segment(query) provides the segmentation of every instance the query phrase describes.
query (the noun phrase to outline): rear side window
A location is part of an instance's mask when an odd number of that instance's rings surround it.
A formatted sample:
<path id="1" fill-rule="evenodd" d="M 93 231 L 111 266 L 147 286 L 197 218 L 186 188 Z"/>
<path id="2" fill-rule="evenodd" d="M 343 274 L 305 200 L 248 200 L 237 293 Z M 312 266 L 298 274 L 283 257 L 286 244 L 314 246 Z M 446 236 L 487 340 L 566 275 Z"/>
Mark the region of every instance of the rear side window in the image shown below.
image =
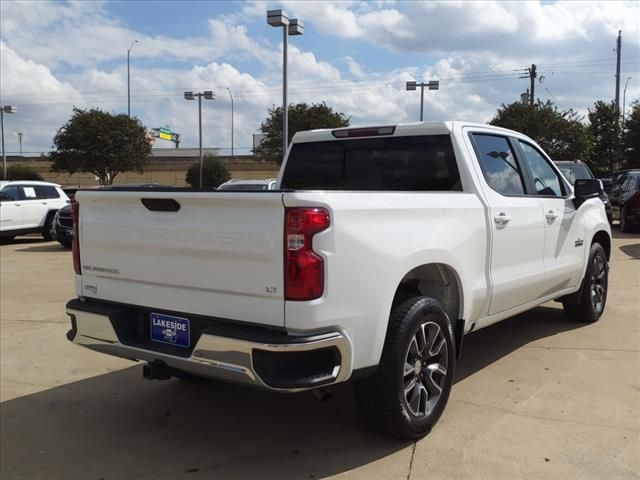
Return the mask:
<path id="1" fill-rule="evenodd" d="M 56 188 L 52 186 L 42 185 L 35 185 L 34 188 L 38 199 L 39 198 L 60 198 L 59 194 Z"/>
<path id="2" fill-rule="evenodd" d="M 478 151 L 479 160 L 487 182 L 492 189 L 504 195 L 524 195 L 525 193 L 523 177 L 510 144 L 506 137 L 483 134 L 473 134 Z"/>
<path id="3" fill-rule="evenodd" d="M 16 185 L 7 185 L 2 191 L 3 193 L 14 200 L 19 200 L 23 198 L 20 190 L 18 186 Z"/>
<path id="4" fill-rule="evenodd" d="M 35 187 L 30 185 L 25 185 L 21 187 L 23 194 L 23 195 L 26 200 L 37 199 L 37 195 L 35 189 Z"/>
<path id="5" fill-rule="evenodd" d="M 630 176 L 627 184 L 625 190 L 630 191 L 635 191 L 639 190 L 640 184 L 640 177 Z"/>
<path id="6" fill-rule="evenodd" d="M 290 189 L 401 191 L 461 191 L 460 177 L 450 137 L 449 135 L 393 137 L 327 141 L 294 144 L 290 153 L 284 173 L 281 188 Z"/>

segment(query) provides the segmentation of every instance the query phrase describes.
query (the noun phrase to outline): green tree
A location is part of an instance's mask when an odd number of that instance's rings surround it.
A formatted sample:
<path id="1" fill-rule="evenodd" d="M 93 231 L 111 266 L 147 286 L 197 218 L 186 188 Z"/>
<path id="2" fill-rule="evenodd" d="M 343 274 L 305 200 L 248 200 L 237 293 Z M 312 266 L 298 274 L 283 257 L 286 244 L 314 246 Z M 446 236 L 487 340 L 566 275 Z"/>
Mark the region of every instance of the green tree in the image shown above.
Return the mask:
<path id="1" fill-rule="evenodd" d="M 518 102 L 507 105 L 502 104 L 495 116 L 489 123 L 493 125 L 511 129 L 522 133 L 528 136 L 538 143 L 553 160 L 572 160 L 579 159 L 587 161 L 590 147 L 590 138 L 588 129 L 582 124 L 581 119 L 577 113 L 571 109 L 564 111 L 559 111 L 551 101 L 543 102 L 539 101 L 532 106 Z"/>
<path id="2" fill-rule="evenodd" d="M 623 139 L 624 151 L 624 159 L 623 168 L 640 168 L 640 101 L 637 100 L 631 105 L 629 113 L 625 115 Z"/>
<path id="3" fill-rule="evenodd" d="M 589 111 L 588 115 L 589 121 L 589 128 L 593 141 L 591 153 L 590 164 L 596 176 L 601 176 L 610 174 L 614 169 L 615 164 L 622 160 L 622 143 L 619 114 L 614 102 L 608 103 L 601 101 L 597 101 Z"/>
<path id="4" fill-rule="evenodd" d="M 223 161 L 209 154 L 204 156 L 203 163 L 203 187 L 211 187 L 216 188 L 221 184 L 231 179 L 231 174 Z M 186 182 L 193 187 L 199 187 L 199 160 L 189 168 L 186 175 Z"/>
<path id="5" fill-rule="evenodd" d="M 82 172 L 92 173 L 97 176 L 101 185 L 111 184 L 119 173 L 126 171 L 136 171 L 142 173 L 152 147 L 146 137 L 146 130 L 139 120 L 123 114 L 111 114 L 97 109 L 83 110 L 74 108 L 72 117 L 57 133 L 53 139 L 55 150 L 48 155 L 53 162 L 52 171 L 69 173 Z"/>
<path id="6" fill-rule="evenodd" d="M 338 128 L 348 126 L 350 119 L 342 113 L 336 112 L 324 102 L 316 104 L 299 103 L 289 106 L 288 117 L 288 140 L 290 141 L 297 131 L 325 128 Z M 269 109 L 267 118 L 261 126 L 261 131 L 265 136 L 261 144 L 255 150 L 256 157 L 267 160 L 274 160 L 281 164 L 282 158 L 282 107 Z"/>
<path id="7" fill-rule="evenodd" d="M 24 165 L 12 165 L 7 167 L 7 180 L 11 181 L 14 180 L 22 180 L 43 181 L 44 179 L 39 173 L 32 168 L 28 166 Z"/>

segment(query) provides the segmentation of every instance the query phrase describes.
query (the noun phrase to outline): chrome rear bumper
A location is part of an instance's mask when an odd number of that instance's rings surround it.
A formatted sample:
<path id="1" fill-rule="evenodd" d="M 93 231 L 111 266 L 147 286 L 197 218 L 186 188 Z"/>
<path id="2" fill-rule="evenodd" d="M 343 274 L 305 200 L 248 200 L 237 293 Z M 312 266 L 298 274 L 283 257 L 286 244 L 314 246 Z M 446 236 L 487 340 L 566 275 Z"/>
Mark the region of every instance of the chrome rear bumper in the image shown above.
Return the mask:
<path id="1" fill-rule="evenodd" d="M 331 332 L 305 337 L 285 336 L 286 342 L 279 343 L 233 338 L 205 333 L 201 334 L 189 356 L 183 357 L 159 351 L 128 345 L 121 342 L 108 314 L 93 312 L 73 307 L 82 304 L 75 300 L 67 305 L 66 313 L 71 317 L 72 328 L 66 336 L 74 343 L 102 353 L 133 360 L 140 360 L 149 362 L 160 361 L 173 368 L 192 374 L 231 382 L 244 384 L 268 390 L 290 392 L 319 388 L 347 380 L 352 374 L 351 347 L 346 337 L 341 332 Z M 256 364 L 255 358 L 268 359 L 270 355 L 276 359 L 289 358 L 288 362 L 303 363 L 305 359 L 313 358 L 313 352 L 334 352 L 336 364 L 325 367 L 322 374 L 311 375 L 308 379 L 278 380 L 270 377 L 266 372 L 275 371 L 270 364 L 267 369 Z M 292 379 L 289 373 L 286 378 Z M 304 369 L 306 365 L 298 365 Z"/>

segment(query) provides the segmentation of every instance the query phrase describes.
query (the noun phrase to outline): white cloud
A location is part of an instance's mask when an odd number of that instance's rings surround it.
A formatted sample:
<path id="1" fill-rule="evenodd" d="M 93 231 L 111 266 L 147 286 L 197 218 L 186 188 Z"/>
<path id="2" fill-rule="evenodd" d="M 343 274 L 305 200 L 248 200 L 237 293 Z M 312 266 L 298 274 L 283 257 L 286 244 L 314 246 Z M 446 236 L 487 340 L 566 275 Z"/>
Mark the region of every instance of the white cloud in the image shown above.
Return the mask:
<path id="1" fill-rule="evenodd" d="M 601 50 L 604 45 L 609 45 L 611 36 L 623 28 L 628 42 L 638 48 L 640 44 L 640 2 L 579 2 L 573 1 L 544 4 L 530 1 L 514 2 L 485 1 L 481 2 L 446 1 L 442 2 L 411 2 L 392 4 L 383 9 L 372 10 L 370 5 L 365 9 L 361 3 L 347 2 L 283 2 L 302 18 L 327 34 L 342 38 L 356 38 L 395 51 L 437 54 L 459 52 L 486 52 L 511 56 L 536 55 L 535 60 L 563 55 L 589 55 L 585 48 Z"/>
<path id="2" fill-rule="evenodd" d="M 355 78 L 359 79 L 363 79 L 366 75 L 362 67 L 354 58 L 350 56 L 346 56 L 344 59 L 347 65 L 348 70 Z"/>
<path id="3" fill-rule="evenodd" d="M 234 13 L 209 19 L 207 31 L 199 37 L 184 38 L 144 35 L 106 12 L 101 3 L 5 2 L 2 8 L 2 98 L 19 105 L 21 113 L 10 117 L 11 126 L 28 132 L 31 148 L 48 150 L 53 132 L 69 118 L 73 107 L 96 107 L 115 112 L 126 111 L 126 68 L 121 58 L 133 39 L 141 40 L 134 50 L 136 61 L 132 69 L 132 110 L 149 128 L 168 125 L 183 135 L 183 146 L 197 145 L 197 107 L 181 97 L 185 90 L 215 89 L 217 100 L 203 104 L 205 145 L 230 146 L 230 102 L 227 87 L 231 87 L 235 100 L 236 147 L 251 145 L 251 134 L 257 131 L 269 107 L 281 104 L 281 37 L 264 25 L 264 30 L 254 28 L 256 22 L 264 23 L 265 10 L 280 6 L 309 25 L 307 30 L 342 47 L 341 53 L 301 49 L 308 37 L 289 42 L 289 101 L 313 103 L 323 101 L 352 118 L 352 124 L 410 122 L 418 119 L 420 92 L 406 92 L 405 81 L 441 79 L 439 91 L 425 91 L 425 120 L 461 119 L 488 121 L 499 104 L 514 102 L 529 84 L 514 71 L 535 62 L 545 83 L 536 83 L 537 95 L 544 100 L 553 94 L 561 108 L 575 107 L 584 114 L 594 100 L 613 97 L 613 47 L 618 28 L 624 28 L 623 57 L 640 58 L 640 4 L 629 3 L 447 2 L 342 2 L 249 2 L 238 4 Z M 381 63 L 393 53 L 370 59 L 376 48 L 381 52 L 399 52 L 398 58 L 417 58 L 416 53 L 425 54 L 425 63 L 392 69 Z M 637 62 L 623 68 L 623 84 L 628 74 L 634 77 L 627 92 L 627 105 L 640 94 L 640 75 L 629 73 L 629 68 L 637 70 Z M 17 141 L 8 138 L 8 150 L 17 149 Z"/>

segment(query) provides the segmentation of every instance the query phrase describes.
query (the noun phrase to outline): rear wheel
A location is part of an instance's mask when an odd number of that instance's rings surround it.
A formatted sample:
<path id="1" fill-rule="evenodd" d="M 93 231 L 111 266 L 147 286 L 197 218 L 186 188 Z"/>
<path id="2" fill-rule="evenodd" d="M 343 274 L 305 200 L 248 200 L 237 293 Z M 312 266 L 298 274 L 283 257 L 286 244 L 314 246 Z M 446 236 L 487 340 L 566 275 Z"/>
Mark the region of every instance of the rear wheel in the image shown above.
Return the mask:
<path id="1" fill-rule="evenodd" d="M 59 240 L 60 245 L 64 247 L 65 248 L 70 249 L 72 246 L 72 241 L 65 239 L 63 240 Z"/>
<path id="2" fill-rule="evenodd" d="M 443 412 L 450 393 L 455 364 L 455 345 L 452 327 L 447 314 L 439 302 L 427 297 L 414 297 L 399 305 L 392 313 L 381 360 L 376 373 L 369 377 L 356 381 L 354 386 L 357 403 L 369 424 L 374 428 L 403 439 L 417 439 L 428 434 Z"/>
<path id="3" fill-rule="evenodd" d="M 589 261 L 583 282 L 579 303 L 562 303 L 565 313 L 569 319 L 576 321 L 591 323 L 597 321 L 603 313 L 606 303 L 608 284 L 608 264 L 605 252 L 602 246 L 598 243 L 594 243 L 591 248 L 590 252 Z"/>

